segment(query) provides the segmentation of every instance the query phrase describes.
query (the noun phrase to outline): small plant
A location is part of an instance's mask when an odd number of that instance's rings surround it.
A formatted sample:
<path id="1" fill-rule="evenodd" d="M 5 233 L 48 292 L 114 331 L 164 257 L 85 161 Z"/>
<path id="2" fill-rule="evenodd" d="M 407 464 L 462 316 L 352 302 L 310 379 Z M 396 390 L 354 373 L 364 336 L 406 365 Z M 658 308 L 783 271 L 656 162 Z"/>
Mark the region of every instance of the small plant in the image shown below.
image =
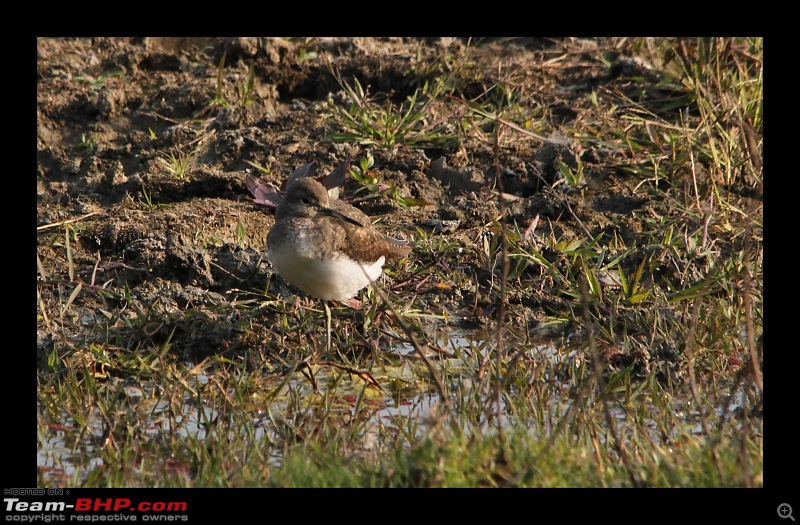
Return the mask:
<path id="1" fill-rule="evenodd" d="M 242 247 L 246 246 L 246 236 L 243 223 L 241 217 L 237 218 L 236 232 L 237 244 Z"/>
<path id="2" fill-rule="evenodd" d="M 90 89 L 96 90 L 102 87 L 107 79 L 110 78 L 123 75 L 123 71 L 119 70 L 115 70 L 103 75 L 96 77 L 89 75 L 79 75 L 72 78 L 72 81 L 87 84 Z"/>
<path id="3" fill-rule="evenodd" d="M 247 81 L 236 84 L 236 99 L 232 101 L 225 95 L 223 87 L 224 81 L 223 77 L 225 60 L 226 56 L 224 51 L 218 65 L 217 73 L 216 96 L 213 103 L 223 107 L 230 107 L 236 105 L 243 107 L 248 106 L 254 102 L 256 93 L 255 90 L 255 72 L 253 64 L 249 65 Z"/>
<path id="4" fill-rule="evenodd" d="M 385 195 L 389 196 L 402 207 L 417 206 L 422 206 L 430 203 L 421 199 L 402 197 L 399 192 L 396 186 L 382 182 L 376 172 L 372 170 L 374 163 L 374 159 L 369 153 L 360 159 L 358 166 L 350 166 L 350 175 L 362 186 L 358 191 L 366 191 L 374 197 Z"/>
<path id="5" fill-rule="evenodd" d="M 245 162 L 259 171 L 264 174 L 267 175 L 271 173 L 271 169 L 267 166 L 263 166 L 255 162 L 249 161 L 250 160 L 245 160 Z"/>
<path id="6" fill-rule="evenodd" d="M 91 154 L 97 150 L 97 136 L 93 133 L 85 134 L 87 133 L 81 133 L 81 141 L 78 146 Z"/>
<path id="7" fill-rule="evenodd" d="M 372 145 L 387 148 L 403 145 L 414 147 L 433 146 L 447 146 L 455 142 L 456 136 L 448 132 L 446 121 L 428 122 L 433 105 L 441 94 L 442 82 L 437 82 L 432 86 L 426 82 L 422 89 L 418 89 L 407 99 L 407 103 L 397 108 L 391 103 L 382 107 L 369 97 L 366 91 L 356 78 L 352 87 L 343 80 L 338 74 L 334 74 L 337 81 L 344 91 L 349 103 L 347 109 L 331 101 L 329 116 L 341 131 L 328 135 L 331 140 L 343 142 L 357 142 L 362 145 Z"/>
<path id="8" fill-rule="evenodd" d="M 357 166 L 353 165 L 350 169 L 350 172 L 354 179 L 364 188 L 374 191 L 379 189 L 377 185 L 379 181 L 377 175 L 370 171 L 374 164 L 374 157 L 368 153 L 368 154 L 361 158 Z"/>
<path id="9" fill-rule="evenodd" d="M 158 205 L 153 203 L 152 196 L 152 192 L 148 192 L 143 180 L 142 182 L 141 180 L 142 195 L 148 208 L 152 209 L 157 207 Z"/>
<path id="10" fill-rule="evenodd" d="M 79 223 L 74 223 L 66 224 L 66 231 L 68 236 L 68 240 L 70 240 L 77 243 L 80 237 L 80 232 L 88 225 L 85 223 Z"/>
<path id="11" fill-rule="evenodd" d="M 311 51 L 309 45 L 313 39 L 309 37 L 303 38 L 303 42 L 299 49 L 298 54 L 298 61 L 302 62 L 313 59 L 317 57 L 317 51 Z"/>
<path id="12" fill-rule="evenodd" d="M 195 245 L 199 245 L 207 247 L 219 246 L 223 244 L 223 241 L 219 234 L 213 232 L 209 233 L 198 230 L 194 233 L 193 242 Z"/>
<path id="13" fill-rule="evenodd" d="M 574 171 L 565 163 L 561 160 L 557 158 L 556 162 L 562 178 L 555 182 L 552 186 L 555 186 L 562 181 L 569 188 L 574 189 L 578 189 L 584 186 L 585 182 L 585 179 L 583 171 L 583 165 L 579 158 L 577 161 L 577 169 Z"/>
<path id="14" fill-rule="evenodd" d="M 239 106 L 249 106 L 255 100 L 255 72 L 253 64 L 251 64 L 248 71 L 248 75 L 246 83 L 241 83 L 237 84 L 238 102 Z"/>
<path id="15" fill-rule="evenodd" d="M 638 304 L 648 298 L 650 294 L 649 290 L 642 289 L 641 282 L 641 278 L 648 258 L 643 258 L 633 275 L 626 277 L 625 273 L 621 267 L 619 269 L 619 275 L 623 295 L 626 302 L 632 305 Z"/>
<path id="16" fill-rule="evenodd" d="M 188 172 L 190 168 L 194 163 L 196 159 L 196 152 L 192 152 L 188 154 L 184 154 L 181 150 L 176 148 L 176 153 L 167 152 L 163 154 L 158 159 L 171 178 L 174 178 L 185 181 L 189 180 Z"/>

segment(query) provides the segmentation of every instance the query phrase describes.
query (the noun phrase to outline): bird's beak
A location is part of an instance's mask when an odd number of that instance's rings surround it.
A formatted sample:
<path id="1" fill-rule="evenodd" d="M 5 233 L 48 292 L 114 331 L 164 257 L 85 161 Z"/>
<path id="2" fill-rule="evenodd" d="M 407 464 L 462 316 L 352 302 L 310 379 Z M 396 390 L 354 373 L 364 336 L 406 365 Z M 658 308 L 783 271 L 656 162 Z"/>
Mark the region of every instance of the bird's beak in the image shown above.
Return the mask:
<path id="1" fill-rule="evenodd" d="M 363 225 L 354 219 L 333 209 L 324 207 L 319 209 L 319 212 L 329 216 L 334 217 L 357 226 L 362 227 Z"/>

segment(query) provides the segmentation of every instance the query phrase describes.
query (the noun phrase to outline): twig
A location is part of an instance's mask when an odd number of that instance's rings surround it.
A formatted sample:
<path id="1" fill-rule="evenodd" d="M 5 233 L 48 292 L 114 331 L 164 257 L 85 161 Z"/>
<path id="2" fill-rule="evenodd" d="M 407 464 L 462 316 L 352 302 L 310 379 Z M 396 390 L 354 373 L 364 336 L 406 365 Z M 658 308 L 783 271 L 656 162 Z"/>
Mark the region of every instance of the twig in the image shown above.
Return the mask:
<path id="1" fill-rule="evenodd" d="M 97 212 L 92 212 L 77 218 L 69 219 L 55 223 L 51 223 L 37 227 L 37 231 L 42 231 L 54 227 L 71 223 L 80 221 L 92 216 L 102 213 L 101 211 L 95 211 Z"/>
<path id="2" fill-rule="evenodd" d="M 750 252 L 750 243 L 751 231 L 749 231 L 744 240 L 744 271 L 743 306 L 745 318 L 746 333 L 749 353 L 751 361 L 751 368 L 755 382 L 757 385 L 760 393 L 763 397 L 763 380 L 762 373 L 759 366 L 758 361 L 754 330 L 751 307 L 751 299 L 750 295 L 752 286 L 750 269 L 748 259 Z"/>
<path id="3" fill-rule="evenodd" d="M 504 350 L 503 343 L 503 328 L 504 324 L 506 296 L 507 292 L 506 287 L 509 272 L 508 243 L 506 236 L 506 215 L 505 202 L 502 196 L 503 188 L 499 162 L 499 126 L 495 125 L 493 150 L 495 177 L 499 193 L 498 201 L 500 220 L 501 254 L 502 255 L 500 289 L 500 296 L 497 317 L 496 346 L 496 380 L 495 397 L 497 429 L 501 452 L 505 458 L 505 442 L 501 416 L 502 412 L 502 392 L 505 380 L 501 374 Z"/>
<path id="4" fill-rule="evenodd" d="M 700 307 L 703 298 L 699 298 L 695 304 L 686 340 L 686 351 L 688 359 L 688 369 L 690 388 L 695 405 L 700 413 L 701 424 L 703 429 L 704 435 L 711 436 L 706 416 L 697 386 L 694 366 L 696 356 L 694 350 L 696 342 L 696 330 L 698 322 Z M 717 453 L 717 441 L 712 439 L 710 446 L 710 450 L 720 481 L 723 477 Z"/>
<path id="5" fill-rule="evenodd" d="M 588 307 L 588 295 L 586 278 L 582 275 L 581 282 L 581 290 L 584 328 L 587 332 L 588 338 L 589 352 L 591 357 L 595 379 L 599 390 L 607 426 L 617 452 L 622 460 L 633 487 L 640 487 L 641 485 L 635 474 L 628 455 L 617 433 L 614 419 L 611 414 L 608 403 L 608 394 L 605 381 L 602 376 L 598 352 L 595 342 L 593 329 Z"/>
<path id="6" fill-rule="evenodd" d="M 493 120 L 495 123 L 499 123 L 512 129 L 543 142 L 547 140 L 545 137 L 524 129 L 511 122 L 505 120 L 482 110 L 469 105 L 465 100 L 455 97 L 451 97 L 456 101 L 461 103 L 468 107 L 472 112 L 484 117 L 485 118 Z"/>
<path id="7" fill-rule="evenodd" d="M 376 387 L 380 390 L 383 391 L 382 387 L 368 371 L 364 371 L 338 363 L 329 361 L 319 361 L 313 360 L 307 365 L 329 366 L 343 370 L 364 380 L 368 383 Z"/>
<path id="8" fill-rule="evenodd" d="M 444 404 L 449 408 L 450 402 L 445 386 L 432 363 L 428 358 L 424 350 L 427 346 L 420 343 L 413 332 L 407 325 L 386 294 L 381 288 L 373 283 L 373 288 L 385 303 L 392 313 L 403 331 L 409 339 L 412 345 L 432 376 L 435 384 Z M 366 272 L 362 265 L 362 269 L 366 276 Z"/>
<path id="9" fill-rule="evenodd" d="M 701 209 L 698 186 L 697 183 L 697 178 L 694 154 L 692 147 L 692 142 L 689 135 L 687 126 L 684 121 L 684 112 L 680 113 L 681 120 L 684 126 L 684 133 L 687 144 L 687 148 L 689 155 L 693 185 L 694 189 L 696 204 L 698 209 Z"/>

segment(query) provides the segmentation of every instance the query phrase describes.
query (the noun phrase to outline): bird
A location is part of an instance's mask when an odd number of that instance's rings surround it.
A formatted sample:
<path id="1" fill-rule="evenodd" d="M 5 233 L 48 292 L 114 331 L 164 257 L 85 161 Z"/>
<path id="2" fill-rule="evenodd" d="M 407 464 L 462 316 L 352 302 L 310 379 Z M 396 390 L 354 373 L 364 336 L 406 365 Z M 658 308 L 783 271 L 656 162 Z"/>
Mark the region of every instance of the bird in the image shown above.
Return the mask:
<path id="1" fill-rule="evenodd" d="M 413 242 L 391 238 L 378 231 L 364 212 L 340 200 L 329 200 L 328 189 L 312 177 L 303 177 L 289 182 L 275 212 L 275 222 L 267 235 L 267 256 L 273 267 L 281 277 L 310 296 L 322 301 L 326 317 L 327 351 L 331 349 L 331 314 L 328 301 L 347 301 L 380 277 L 385 261 L 401 259 L 412 252 Z"/>

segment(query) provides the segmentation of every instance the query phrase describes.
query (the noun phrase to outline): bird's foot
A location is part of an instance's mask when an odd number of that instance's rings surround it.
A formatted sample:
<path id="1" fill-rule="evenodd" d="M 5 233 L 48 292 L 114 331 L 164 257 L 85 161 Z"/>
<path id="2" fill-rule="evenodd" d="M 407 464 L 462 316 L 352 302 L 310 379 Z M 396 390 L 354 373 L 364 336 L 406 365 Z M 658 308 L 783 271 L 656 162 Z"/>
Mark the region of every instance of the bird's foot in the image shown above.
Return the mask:
<path id="1" fill-rule="evenodd" d="M 341 302 L 342 302 L 346 304 L 352 308 L 357 310 L 361 310 L 363 307 L 363 303 L 359 300 L 355 298 L 352 298 Z"/>

